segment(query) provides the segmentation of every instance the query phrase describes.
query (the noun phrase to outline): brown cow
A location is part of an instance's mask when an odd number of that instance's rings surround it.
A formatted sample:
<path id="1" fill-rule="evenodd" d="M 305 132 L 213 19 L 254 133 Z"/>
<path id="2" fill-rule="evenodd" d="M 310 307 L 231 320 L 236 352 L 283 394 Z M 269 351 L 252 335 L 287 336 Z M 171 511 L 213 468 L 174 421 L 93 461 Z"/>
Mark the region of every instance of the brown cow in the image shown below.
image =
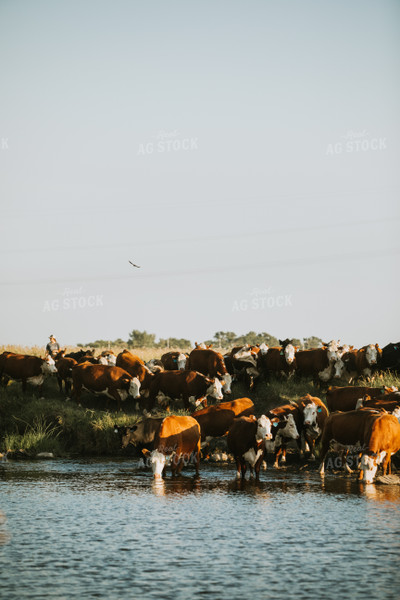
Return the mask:
<path id="1" fill-rule="evenodd" d="M 314 381 L 319 382 L 328 382 L 334 375 L 334 368 L 337 359 L 333 356 L 329 357 L 329 350 L 326 348 L 320 348 L 316 349 L 300 350 L 296 353 L 296 373 L 301 377 L 313 377 Z"/>
<path id="2" fill-rule="evenodd" d="M 164 371 L 155 375 L 150 385 L 148 398 L 145 409 L 147 411 L 151 411 L 154 407 L 157 396 L 161 393 L 164 396 L 174 399 L 182 398 L 184 403 L 185 409 L 191 409 L 190 401 L 198 405 L 203 401 L 207 403 L 207 394 L 218 400 L 223 400 L 222 390 L 222 383 L 217 378 L 211 379 L 198 372 L 191 370 L 177 371 Z"/>
<path id="3" fill-rule="evenodd" d="M 269 418 L 263 415 L 258 419 L 253 415 L 248 417 L 244 416 L 235 418 L 227 436 L 227 442 L 229 450 L 235 458 L 237 469 L 236 477 L 244 479 L 247 466 L 247 462 L 255 471 L 256 479 L 259 479 L 259 473 L 260 467 L 265 455 L 265 440 L 269 440 L 272 438 L 271 429 L 271 422 Z"/>
<path id="4" fill-rule="evenodd" d="M 400 391 L 395 393 L 389 393 L 383 396 L 380 396 L 376 398 L 371 398 L 367 396 L 359 400 L 358 400 L 356 408 L 370 408 L 380 410 L 385 410 L 389 412 L 393 412 L 396 407 L 400 406 Z"/>
<path id="5" fill-rule="evenodd" d="M 356 378 L 364 376 L 367 377 L 371 377 L 377 371 L 382 354 L 382 350 L 380 349 L 378 344 L 370 344 L 358 350 L 354 349 L 347 352 L 342 355 L 341 360 L 345 370 L 345 375 L 349 383 Z"/>
<path id="6" fill-rule="evenodd" d="M 276 377 L 283 376 L 290 376 L 295 372 L 296 364 L 296 352 L 297 348 L 291 344 L 290 340 L 285 340 L 281 346 L 273 347 L 268 348 L 267 352 L 260 352 L 258 356 L 258 364 L 260 369 L 264 374 L 267 379 L 272 375 Z"/>
<path id="7" fill-rule="evenodd" d="M 186 368 L 190 370 L 195 370 L 211 378 L 217 377 L 224 381 L 223 391 L 228 394 L 232 393 L 230 387 L 232 379 L 226 368 L 223 355 L 211 349 L 205 349 L 195 348 L 189 355 Z"/>
<path id="8" fill-rule="evenodd" d="M 191 415 L 199 422 L 201 429 L 201 438 L 202 442 L 208 442 L 208 438 L 221 437 L 226 435 L 233 422 L 236 417 L 245 416 L 249 416 L 254 413 L 254 403 L 248 398 L 241 398 L 233 401 L 225 402 L 196 411 Z"/>
<path id="9" fill-rule="evenodd" d="M 0 379 L 6 385 L 10 379 L 22 382 L 22 389 L 25 394 L 27 387 L 27 383 L 38 387 L 38 394 L 42 394 L 43 388 L 43 384 L 45 377 L 56 372 L 56 367 L 54 359 L 49 355 L 44 359 L 33 355 L 25 355 L 8 352 L 3 352 L 0 356 Z"/>
<path id="10" fill-rule="evenodd" d="M 171 456 L 171 463 L 172 475 L 179 474 L 184 464 L 188 464 L 194 461 L 197 476 L 199 474 L 200 454 L 200 425 L 196 420 L 188 416 L 171 416 L 165 418 L 162 422 L 160 428 L 155 436 L 154 445 L 154 450 L 151 452 L 145 448 L 142 453 L 149 458 L 154 477 L 160 480 L 164 471 L 166 462 L 166 456 Z"/>
<path id="11" fill-rule="evenodd" d="M 118 409 L 121 410 L 121 401 L 127 400 L 128 394 L 134 398 L 139 398 L 139 394 L 140 384 L 138 378 L 134 377 L 122 368 L 102 365 L 95 365 L 88 362 L 76 365 L 72 370 L 72 375 L 73 385 L 72 396 L 79 404 L 82 388 L 95 394 L 102 394 L 117 401 Z"/>
<path id="12" fill-rule="evenodd" d="M 71 391 L 72 379 L 72 368 L 78 364 L 76 360 L 72 358 L 61 355 L 59 358 L 55 357 L 55 362 L 57 370 L 57 379 L 59 387 L 61 394 L 63 391 L 63 382 L 64 384 L 65 393 L 68 397 Z"/>
<path id="13" fill-rule="evenodd" d="M 130 373 L 133 377 L 137 377 L 140 383 L 142 392 L 148 390 L 149 387 L 155 375 L 148 369 L 142 359 L 125 349 L 117 356 L 116 362 L 116 366 L 121 368 Z"/>
<path id="14" fill-rule="evenodd" d="M 325 458 L 328 452 L 331 441 L 335 441 L 344 446 L 357 446 L 359 451 L 361 451 L 368 433 L 370 426 L 380 413 L 374 410 L 363 409 L 344 412 L 339 412 L 331 413 L 326 421 L 321 441 L 321 445 L 320 456 L 321 460 L 320 471 L 322 477 L 325 473 Z"/>
<path id="15" fill-rule="evenodd" d="M 188 354 L 177 351 L 169 351 L 171 352 L 164 353 L 161 357 L 161 361 L 163 365 L 165 370 L 185 370 L 186 368 L 187 360 L 189 356 Z"/>
<path id="16" fill-rule="evenodd" d="M 380 414 L 371 424 L 368 434 L 365 438 L 365 447 L 361 459 L 360 468 L 361 466 L 360 478 L 366 483 L 372 483 L 377 470 L 378 464 L 383 463 L 383 474 L 386 475 L 387 471 L 391 472 L 391 468 L 390 461 L 393 454 L 400 450 L 400 424 L 395 416 L 387 414 Z"/>
<path id="17" fill-rule="evenodd" d="M 326 395 L 327 405 L 330 412 L 339 411 L 345 412 L 356 409 L 357 405 L 357 401 L 367 395 L 373 398 L 396 390 L 394 389 L 396 388 L 384 387 L 377 388 L 364 386 L 350 386 L 338 387 L 332 386 L 328 388 Z"/>

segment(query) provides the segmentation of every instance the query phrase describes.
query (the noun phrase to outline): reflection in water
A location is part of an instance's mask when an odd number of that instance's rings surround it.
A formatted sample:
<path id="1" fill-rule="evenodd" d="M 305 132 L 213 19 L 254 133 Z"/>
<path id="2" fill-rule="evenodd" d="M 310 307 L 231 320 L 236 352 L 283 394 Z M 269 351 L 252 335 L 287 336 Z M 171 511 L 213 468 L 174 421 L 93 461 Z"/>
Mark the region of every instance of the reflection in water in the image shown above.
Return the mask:
<path id="1" fill-rule="evenodd" d="M 134 598 L 183 600 L 202 597 L 235 600 L 252 597 L 305 600 L 310 598 L 397 599 L 397 589 L 400 584 L 397 563 L 400 556 L 400 527 L 399 522 L 400 486 L 362 485 L 352 476 L 321 478 L 317 471 L 272 470 L 262 473 L 261 480 L 236 480 L 234 466 L 203 465 L 198 478 L 189 469 L 181 476 L 155 480 L 151 472 L 139 469 L 130 461 L 88 461 L 16 464 L 9 462 L 0 468 L 3 508 L 0 518 L 0 543 L 8 545 L 0 548 L 0 585 L 2 597 L 12 600 L 27 596 L 47 597 L 50 585 L 53 597 L 71 600 L 82 597 L 127 600 Z M 316 596 L 316 582 L 323 582 L 323 594 Z M 380 568 L 375 567 L 377 555 L 380 559 Z"/>
<path id="2" fill-rule="evenodd" d="M 10 541 L 11 537 L 11 536 L 6 526 L 6 516 L 0 509 L 0 545 L 2 545 L 6 544 Z"/>

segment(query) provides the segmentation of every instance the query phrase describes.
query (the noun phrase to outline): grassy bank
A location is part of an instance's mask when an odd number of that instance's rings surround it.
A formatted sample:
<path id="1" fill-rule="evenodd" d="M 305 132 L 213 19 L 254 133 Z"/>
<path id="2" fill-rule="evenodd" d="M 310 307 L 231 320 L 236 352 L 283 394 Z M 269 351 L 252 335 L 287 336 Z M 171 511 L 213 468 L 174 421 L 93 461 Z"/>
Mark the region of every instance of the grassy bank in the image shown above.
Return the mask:
<path id="1" fill-rule="evenodd" d="M 114 432 L 114 423 L 121 425 L 132 425 L 142 416 L 135 412 L 135 404 L 132 399 L 123 403 L 123 412 L 116 412 L 114 402 L 103 397 L 94 396 L 86 392 L 82 393 L 82 406 L 77 406 L 75 402 L 67 401 L 59 391 L 55 375 L 45 381 L 44 392 L 45 399 L 38 399 L 33 388 L 28 385 L 28 391 L 24 396 L 20 383 L 10 382 L 6 388 L 0 388 L 0 453 L 11 451 L 14 456 L 25 456 L 32 457 L 41 452 L 50 452 L 59 457 L 90 456 L 121 456 L 129 454 L 130 450 L 122 452 L 118 437 Z M 249 396 L 254 402 L 256 415 L 283 403 L 292 402 L 309 393 L 325 401 L 327 389 L 315 386 L 311 380 L 298 381 L 290 380 L 272 380 L 268 383 L 261 379 L 254 391 L 249 392 L 242 383 L 233 383 L 231 399 Z M 372 382 L 360 380 L 356 385 L 394 385 L 400 388 L 400 378 L 389 374 L 380 374 Z M 180 401 L 176 401 L 172 406 L 172 414 L 186 414 Z M 171 414 L 160 410 L 161 415 Z"/>

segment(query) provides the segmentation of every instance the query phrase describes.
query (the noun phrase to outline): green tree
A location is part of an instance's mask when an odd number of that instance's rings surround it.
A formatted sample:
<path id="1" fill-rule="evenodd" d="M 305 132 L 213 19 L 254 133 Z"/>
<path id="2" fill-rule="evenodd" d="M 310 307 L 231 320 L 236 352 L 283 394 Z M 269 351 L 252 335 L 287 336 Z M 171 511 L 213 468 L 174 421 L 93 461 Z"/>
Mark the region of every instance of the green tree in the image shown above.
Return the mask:
<path id="1" fill-rule="evenodd" d="M 156 335 L 145 331 L 134 330 L 129 334 L 128 343 L 128 347 L 155 347 L 156 345 L 155 339 Z"/>
<path id="2" fill-rule="evenodd" d="M 322 339 L 316 336 L 309 336 L 311 337 L 303 338 L 303 345 L 305 349 L 318 348 L 322 347 L 323 343 Z"/>

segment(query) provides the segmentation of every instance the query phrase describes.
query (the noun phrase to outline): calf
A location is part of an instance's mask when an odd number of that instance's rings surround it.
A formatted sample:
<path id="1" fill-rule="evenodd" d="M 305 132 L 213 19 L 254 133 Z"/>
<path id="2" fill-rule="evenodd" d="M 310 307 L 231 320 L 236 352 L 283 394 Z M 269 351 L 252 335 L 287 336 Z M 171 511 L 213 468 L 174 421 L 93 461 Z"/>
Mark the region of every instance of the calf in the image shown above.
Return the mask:
<path id="1" fill-rule="evenodd" d="M 372 421 L 365 439 L 365 446 L 361 460 L 361 467 L 360 478 L 366 483 L 372 483 L 377 470 L 378 464 L 383 463 L 383 473 L 385 476 L 388 470 L 391 474 L 391 468 L 390 461 L 393 454 L 400 450 L 400 424 L 398 420 L 395 416 L 386 414 L 380 414 L 377 418 Z"/>
<path id="2" fill-rule="evenodd" d="M 183 398 L 184 406 L 187 410 L 191 408 L 190 402 L 194 402 L 197 405 L 203 402 L 207 403 L 207 395 L 209 395 L 217 400 L 223 400 L 222 389 L 222 383 L 217 379 L 210 379 L 202 374 L 191 370 L 186 370 L 182 371 L 166 371 L 158 373 L 154 378 L 150 386 L 148 399 L 146 404 L 145 411 L 151 411 L 154 407 L 157 395 L 161 393 L 171 398 L 176 399 Z"/>
<path id="3" fill-rule="evenodd" d="M 102 394 L 113 399 L 117 402 L 118 409 L 121 410 L 121 401 L 127 400 L 128 394 L 134 398 L 139 398 L 140 381 L 121 368 L 101 365 L 93 365 L 89 363 L 83 363 L 77 365 L 72 368 L 72 375 L 73 385 L 72 396 L 79 404 L 82 388 L 95 394 Z"/>
<path id="4" fill-rule="evenodd" d="M 191 417 L 181 416 L 172 416 L 164 418 L 159 429 L 155 436 L 154 444 L 154 448 L 152 452 L 146 449 L 143 450 L 143 454 L 149 458 L 154 477 L 160 480 L 165 468 L 167 455 L 171 457 L 171 462 L 172 476 L 179 474 L 184 464 L 187 464 L 192 461 L 195 465 L 197 475 L 199 474 L 200 454 L 200 426 L 196 420 Z"/>
<path id="5" fill-rule="evenodd" d="M 244 416 L 234 419 L 233 423 L 228 433 L 227 440 L 228 448 L 235 458 L 237 470 L 236 477 L 244 479 L 248 462 L 255 471 L 256 479 L 259 479 L 259 470 L 265 454 L 265 440 L 269 440 L 272 438 L 271 429 L 271 422 L 269 418 L 263 415 L 258 419 L 253 415 L 248 417 Z"/>

